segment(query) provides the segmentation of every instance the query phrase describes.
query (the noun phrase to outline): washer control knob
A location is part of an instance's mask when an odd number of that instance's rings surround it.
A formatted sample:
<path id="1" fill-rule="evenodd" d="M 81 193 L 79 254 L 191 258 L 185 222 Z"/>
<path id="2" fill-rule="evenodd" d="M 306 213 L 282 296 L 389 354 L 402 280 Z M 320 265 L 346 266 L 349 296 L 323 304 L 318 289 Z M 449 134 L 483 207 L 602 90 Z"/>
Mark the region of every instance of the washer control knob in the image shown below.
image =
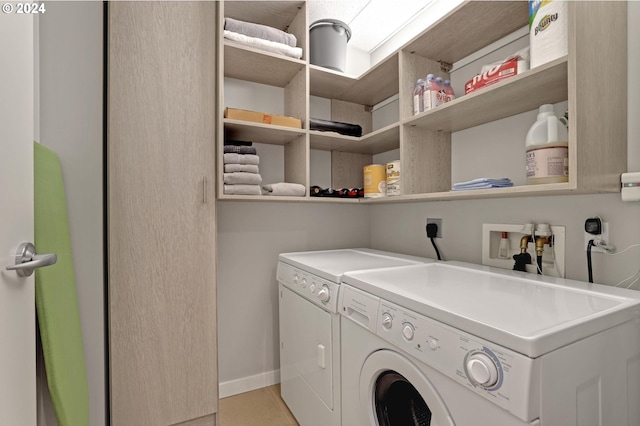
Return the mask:
<path id="1" fill-rule="evenodd" d="M 387 330 L 391 328 L 393 320 L 391 315 L 388 313 L 384 313 L 382 316 L 382 326 Z"/>
<path id="2" fill-rule="evenodd" d="M 428 342 L 427 342 L 430 349 L 435 351 L 438 347 L 438 342 L 434 339 L 429 339 Z"/>
<path id="3" fill-rule="evenodd" d="M 312 292 L 310 293 L 315 293 L 316 288 L 316 284 L 312 282 L 309 287 L 309 290 Z"/>
<path id="4" fill-rule="evenodd" d="M 477 352 L 468 357 L 466 364 L 466 369 L 471 381 L 483 387 L 490 387 L 497 383 L 498 377 L 498 369 L 494 362 L 490 357 L 483 353 Z"/>
<path id="5" fill-rule="evenodd" d="M 301 283 L 302 287 L 305 288 L 306 288 L 307 282 L 306 278 L 302 278 Z"/>
<path id="6" fill-rule="evenodd" d="M 297 284 L 299 280 L 299 278 L 298 274 L 294 274 L 293 279 L 294 284 Z"/>
<path id="7" fill-rule="evenodd" d="M 321 289 L 318 292 L 317 296 L 320 301 L 324 303 L 328 302 L 330 298 L 330 289 L 325 285 L 323 285 Z"/>
<path id="8" fill-rule="evenodd" d="M 409 341 L 413 339 L 414 335 L 414 329 L 413 325 L 409 323 L 405 323 L 402 329 L 402 333 L 405 339 Z"/>

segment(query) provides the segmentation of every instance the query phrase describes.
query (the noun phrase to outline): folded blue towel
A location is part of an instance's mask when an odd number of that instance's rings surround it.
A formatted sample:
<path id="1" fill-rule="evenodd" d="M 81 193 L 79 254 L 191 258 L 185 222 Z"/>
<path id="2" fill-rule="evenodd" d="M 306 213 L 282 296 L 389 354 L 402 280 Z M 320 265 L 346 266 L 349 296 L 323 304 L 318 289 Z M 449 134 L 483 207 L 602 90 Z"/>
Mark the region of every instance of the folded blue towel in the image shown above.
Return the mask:
<path id="1" fill-rule="evenodd" d="M 509 187 L 513 186 L 512 181 L 508 178 L 478 178 L 470 181 L 455 183 L 452 188 L 453 191 L 457 191 L 479 189 L 497 188 L 504 187 Z"/>

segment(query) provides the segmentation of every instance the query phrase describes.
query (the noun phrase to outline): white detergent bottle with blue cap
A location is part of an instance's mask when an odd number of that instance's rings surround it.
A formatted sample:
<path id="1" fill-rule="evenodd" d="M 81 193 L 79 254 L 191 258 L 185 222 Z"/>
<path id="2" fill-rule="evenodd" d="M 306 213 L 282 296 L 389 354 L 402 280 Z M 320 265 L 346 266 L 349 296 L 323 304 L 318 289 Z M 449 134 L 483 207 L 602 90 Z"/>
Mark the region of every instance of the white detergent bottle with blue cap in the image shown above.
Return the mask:
<path id="1" fill-rule="evenodd" d="M 567 123 L 565 117 L 557 118 L 551 104 L 540 105 L 536 121 L 529 130 L 526 136 L 526 170 L 527 184 L 559 183 L 568 181 L 569 170 L 568 157 L 568 134 Z"/>

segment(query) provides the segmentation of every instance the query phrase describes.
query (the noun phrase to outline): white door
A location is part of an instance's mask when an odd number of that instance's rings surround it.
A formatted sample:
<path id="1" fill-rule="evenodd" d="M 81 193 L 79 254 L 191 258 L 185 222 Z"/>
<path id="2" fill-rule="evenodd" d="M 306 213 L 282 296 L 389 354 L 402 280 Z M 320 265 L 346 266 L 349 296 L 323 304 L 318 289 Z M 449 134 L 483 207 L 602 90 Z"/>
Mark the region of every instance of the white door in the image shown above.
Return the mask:
<path id="1" fill-rule="evenodd" d="M 16 14 L 15 3 L 3 3 L 0 19 L 0 232 L 0 425 L 36 426 L 35 321 L 34 276 L 20 278 L 15 271 L 7 271 L 4 267 L 15 264 L 14 256 L 19 245 L 24 242 L 33 242 L 33 149 L 34 127 L 34 71 L 33 16 L 26 14 Z"/>

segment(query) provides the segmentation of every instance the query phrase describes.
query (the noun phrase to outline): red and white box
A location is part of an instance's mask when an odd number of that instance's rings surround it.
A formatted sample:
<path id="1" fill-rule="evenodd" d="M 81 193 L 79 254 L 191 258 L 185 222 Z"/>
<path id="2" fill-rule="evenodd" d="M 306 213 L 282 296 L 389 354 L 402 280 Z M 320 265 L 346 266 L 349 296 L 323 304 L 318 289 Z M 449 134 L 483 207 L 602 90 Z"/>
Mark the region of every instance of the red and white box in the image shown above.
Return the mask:
<path id="1" fill-rule="evenodd" d="M 528 61 L 519 56 L 513 56 L 500 63 L 491 66 L 480 74 L 475 76 L 465 84 L 465 94 L 473 93 L 478 90 L 519 74 L 529 69 Z"/>

